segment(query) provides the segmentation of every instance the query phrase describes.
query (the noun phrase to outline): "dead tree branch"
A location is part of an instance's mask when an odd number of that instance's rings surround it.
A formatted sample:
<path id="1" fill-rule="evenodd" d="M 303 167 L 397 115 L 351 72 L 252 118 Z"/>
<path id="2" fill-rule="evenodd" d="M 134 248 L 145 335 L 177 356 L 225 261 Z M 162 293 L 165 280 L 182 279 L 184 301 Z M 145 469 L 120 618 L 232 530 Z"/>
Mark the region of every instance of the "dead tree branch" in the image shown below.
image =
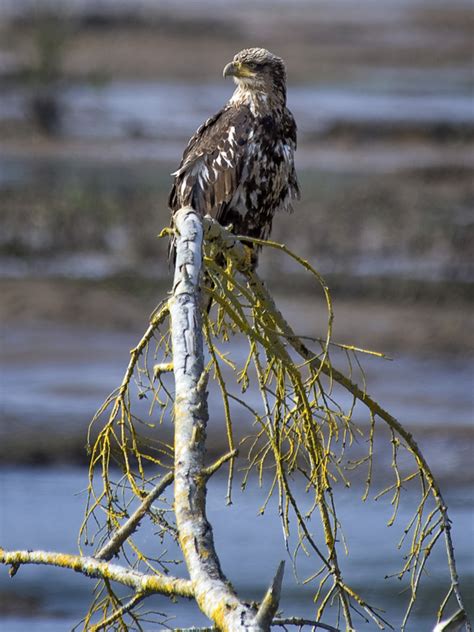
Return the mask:
<path id="1" fill-rule="evenodd" d="M 10 575 L 14 575 L 22 564 L 49 565 L 69 569 L 82 574 L 90 578 L 99 578 L 119 583 L 132 588 L 140 594 L 147 594 L 156 593 L 171 596 L 178 596 L 190 598 L 194 596 L 194 590 L 190 580 L 176 578 L 159 574 L 149 575 L 111 563 L 84 556 L 53 552 L 20 550 L 14 551 L 7 551 L 0 548 L 0 563 L 11 566 Z"/>
<path id="2" fill-rule="evenodd" d="M 206 481 L 204 464 L 206 429 L 208 419 L 207 400 L 207 375 L 204 369 L 204 361 L 200 296 L 200 283 L 203 231 L 201 217 L 191 208 L 187 207 L 180 210 L 173 216 L 177 232 L 175 273 L 172 297 L 170 303 L 174 373 L 175 377 L 175 511 L 179 540 L 194 589 L 196 601 L 203 612 L 223 631 L 244 631 L 260 632 L 268 629 L 278 603 L 283 567 L 279 568 L 274 586 L 257 613 L 255 608 L 240 601 L 234 589 L 222 571 L 214 545 L 212 528 L 206 517 Z"/>

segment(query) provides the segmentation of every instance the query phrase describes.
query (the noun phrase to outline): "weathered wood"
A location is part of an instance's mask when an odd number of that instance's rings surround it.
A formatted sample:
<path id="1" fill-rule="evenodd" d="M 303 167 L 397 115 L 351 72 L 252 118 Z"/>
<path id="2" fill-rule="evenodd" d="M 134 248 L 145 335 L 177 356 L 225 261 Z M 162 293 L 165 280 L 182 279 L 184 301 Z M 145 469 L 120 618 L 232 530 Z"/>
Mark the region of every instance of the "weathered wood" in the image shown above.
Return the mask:
<path id="1" fill-rule="evenodd" d="M 201 271 L 203 230 L 201 217 L 191 208 L 185 206 L 174 215 L 174 224 L 177 231 L 175 273 L 172 297 L 170 301 L 174 374 L 175 378 L 175 511 L 179 540 L 194 589 L 195 598 L 201 610 L 223 631 L 263 632 L 270 629 L 271 616 L 267 614 L 266 607 L 271 608 L 273 614 L 276 610 L 277 596 L 281 582 L 282 568 L 277 575 L 277 580 L 269 598 L 257 613 L 255 608 L 240 601 L 233 588 L 222 571 L 214 544 L 212 528 L 206 517 L 206 480 L 204 463 L 206 428 L 208 419 L 207 400 L 207 376 L 204 370 L 204 361 L 199 281 Z"/>
<path id="2" fill-rule="evenodd" d="M 15 575 L 20 566 L 28 564 L 54 566 L 72 570 L 91 578 L 98 578 L 119 583 L 132 588 L 139 594 L 149 594 L 156 593 L 168 595 L 181 596 L 190 598 L 194 596 L 192 584 L 189 580 L 158 574 L 150 575 L 91 557 L 54 552 L 22 550 L 8 551 L 0 548 L 0 564 L 11 565 L 10 576 Z"/>

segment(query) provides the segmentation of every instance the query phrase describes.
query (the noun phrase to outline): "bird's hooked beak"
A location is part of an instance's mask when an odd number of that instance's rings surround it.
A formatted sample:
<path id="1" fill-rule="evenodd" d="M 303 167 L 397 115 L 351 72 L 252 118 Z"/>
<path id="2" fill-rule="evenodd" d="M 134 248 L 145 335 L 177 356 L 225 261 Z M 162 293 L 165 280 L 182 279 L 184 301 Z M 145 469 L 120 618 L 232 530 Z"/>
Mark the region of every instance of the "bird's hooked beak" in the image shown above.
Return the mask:
<path id="1" fill-rule="evenodd" d="M 239 62 L 230 62 L 224 67 L 223 72 L 223 78 L 230 76 L 240 78 L 251 77 L 255 75 L 243 64 Z"/>
<path id="2" fill-rule="evenodd" d="M 236 76 L 237 70 L 237 66 L 234 62 L 230 62 L 224 67 L 223 72 L 223 77 L 225 78 L 229 76 Z"/>

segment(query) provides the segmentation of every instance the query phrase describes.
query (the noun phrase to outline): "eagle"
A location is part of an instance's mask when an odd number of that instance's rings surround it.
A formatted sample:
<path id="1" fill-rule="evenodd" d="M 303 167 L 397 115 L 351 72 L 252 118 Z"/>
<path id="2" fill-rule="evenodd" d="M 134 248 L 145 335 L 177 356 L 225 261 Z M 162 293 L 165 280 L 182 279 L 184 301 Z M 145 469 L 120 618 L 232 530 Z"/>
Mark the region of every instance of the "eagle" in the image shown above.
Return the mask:
<path id="1" fill-rule="evenodd" d="M 191 138 L 184 152 L 179 168 L 173 173 L 174 181 L 169 198 L 169 204 L 172 214 L 184 206 L 190 206 L 203 215 L 209 215 L 225 226 L 231 225 L 233 232 L 238 235 L 262 239 L 269 237 L 275 212 L 292 210 L 292 201 L 299 198 L 299 189 L 294 163 L 297 140 L 295 120 L 286 105 L 286 69 L 282 59 L 263 48 L 249 48 L 241 51 L 223 68 L 223 76 L 233 78 L 237 88 L 225 106 L 201 125 Z M 257 265 L 259 247 L 251 247 L 251 264 L 254 269 Z M 170 255 L 174 259 L 174 244 L 170 243 Z"/>

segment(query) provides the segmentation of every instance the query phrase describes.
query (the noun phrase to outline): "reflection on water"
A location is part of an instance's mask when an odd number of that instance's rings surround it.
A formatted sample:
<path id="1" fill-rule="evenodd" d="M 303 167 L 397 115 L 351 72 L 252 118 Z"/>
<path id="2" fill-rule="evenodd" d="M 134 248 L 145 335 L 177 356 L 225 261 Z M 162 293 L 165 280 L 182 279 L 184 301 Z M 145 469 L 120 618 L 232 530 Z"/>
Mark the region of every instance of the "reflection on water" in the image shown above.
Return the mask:
<path id="1" fill-rule="evenodd" d="M 262 595 L 280 559 L 287 559 L 282 605 L 285 614 L 307 616 L 314 614 L 310 587 L 297 586 L 282 540 L 280 527 L 273 502 L 263 516 L 257 515 L 263 495 L 256 485 L 250 485 L 245 494 L 235 489 L 233 506 L 226 507 L 224 503 L 226 480 L 217 479 L 212 482 L 208 500 L 208 514 L 214 529 L 216 544 L 225 571 L 245 598 L 258 598 Z M 2 504 L 9 509 L 0 517 L 0 538 L 3 546 L 11 548 L 39 548 L 72 552 L 76 551 L 75 536 L 81 520 L 85 497 L 82 491 L 86 483 L 86 470 L 54 469 L 3 469 L 0 474 Z M 398 570 L 401 560 L 395 546 L 412 506 L 409 495 L 400 515 L 400 522 L 390 529 L 384 527 L 392 510 L 388 503 L 359 503 L 360 489 L 342 491 L 338 498 L 339 513 L 350 548 L 350 556 L 343 559 L 343 567 L 350 582 L 375 604 L 385 608 L 397 630 L 406 596 L 400 595 L 401 585 L 397 580 L 385 581 L 384 576 Z M 5 569 L 0 569 L 0 592 L 9 595 L 9 604 L 14 604 L 17 594 L 38 599 L 32 619 L 10 607 L 10 616 L 2 618 L 8 632 L 68 630 L 81 617 L 88 605 L 93 583 L 75 573 L 42 567 L 22 567 L 14 580 L 9 579 Z M 445 491 L 454 523 L 453 532 L 462 583 L 467 598 L 473 583 L 474 553 L 471 546 L 473 532 L 472 515 L 474 500 L 472 489 L 453 487 Z M 429 570 L 409 632 L 430 631 L 445 578 L 443 554 L 441 549 L 431 557 Z M 183 601 L 173 608 L 165 598 L 155 598 L 156 609 L 177 615 L 172 625 L 203 625 L 206 621 L 190 603 Z M 299 578 L 304 578 L 315 571 L 315 561 L 300 554 L 298 561 Z M 155 546 L 150 524 L 144 523 L 140 543 L 146 547 Z M 168 541 L 168 558 L 178 557 L 178 550 Z M 356 625 L 359 631 L 372 629 L 361 621 Z M 300 490 L 300 502 L 304 503 L 304 492 Z M 334 621 L 329 616 L 324 619 L 328 622 Z M 317 530 L 315 519 L 312 528 Z"/>

